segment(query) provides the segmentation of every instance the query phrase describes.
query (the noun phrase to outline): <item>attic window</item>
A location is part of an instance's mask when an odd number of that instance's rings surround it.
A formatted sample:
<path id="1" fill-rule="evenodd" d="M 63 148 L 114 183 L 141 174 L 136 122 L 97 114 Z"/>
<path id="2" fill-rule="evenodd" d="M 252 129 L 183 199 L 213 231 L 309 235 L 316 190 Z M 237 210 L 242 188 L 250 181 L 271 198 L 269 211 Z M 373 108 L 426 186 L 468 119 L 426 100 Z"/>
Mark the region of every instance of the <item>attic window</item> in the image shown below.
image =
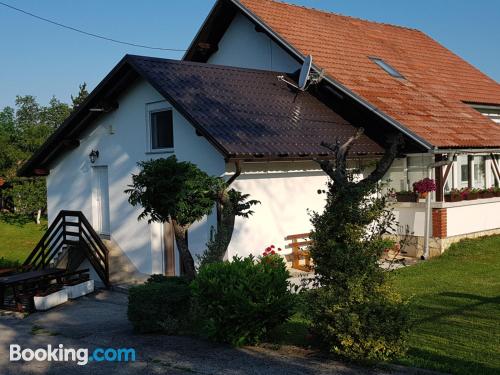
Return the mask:
<path id="1" fill-rule="evenodd" d="M 498 124 L 500 124 L 500 106 L 488 105 L 471 104 L 471 106 L 482 114 Z"/>
<path id="2" fill-rule="evenodd" d="M 370 61 L 371 60 L 386 72 L 393 77 L 397 78 L 404 79 L 404 76 L 401 74 L 394 68 L 382 59 L 374 57 L 370 57 Z"/>

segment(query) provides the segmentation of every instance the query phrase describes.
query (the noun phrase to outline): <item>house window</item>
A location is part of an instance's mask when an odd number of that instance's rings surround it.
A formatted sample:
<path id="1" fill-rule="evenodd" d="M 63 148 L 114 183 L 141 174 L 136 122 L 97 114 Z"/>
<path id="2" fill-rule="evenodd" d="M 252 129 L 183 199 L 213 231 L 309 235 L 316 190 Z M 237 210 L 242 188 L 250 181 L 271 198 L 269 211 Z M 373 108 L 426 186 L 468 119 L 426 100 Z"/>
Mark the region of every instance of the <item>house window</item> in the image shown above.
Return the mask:
<path id="1" fill-rule="evenodd" d="M 173 152 L 174 144 L 173 113 L 172 109 L 166 101 L 147 103 L 146 106 L 145 116 L 146 128 L 146 153 L 156 153 Z"/>
<path id="2" fill-rule="evenodd" d="M 472 104 L 472 107 L 478 111 L 485 116 L 489 118 L 493 121 L 500 125 L 500 106 L 484 105 L 476 105 Z"/>
<path id="3" fill-rule="evenodd" d="M 407 171 L 408 187 L 411 191 L 414 183 L 426 177 L 427 177 L 427 166 L 431 161 L 429 157 L 419 156 L 407 156 Z"/>
<path id="4" fill-rule="evenodd" d="M 485 188 L 486 186 L 486 176 L 485 157 L 483 156 L 474 156 L 473 162 L 474 166 L 473 167 L 474 177 L 473 184 L 474 188 Z"/>
<path id="5" fill-rule="evenodd" d="M 459 188 L 463 188 L 468 187 L 469 175 L 468 156 L 466 155 L 458 155 L 457 159 L 458 167 L 458 177 Z"/>
<path id="6" fill-rule="evenodd" d="M 172 110 L 161 110 L 157 111 L 150 111 L 150 138 L 151 150 L 154 151 L 169 149 L 171 149 L 174 147 L 173 138 L 173 117 Z"/>
<path id="7" fill-rule="evenodd" d="M 403 79 L 405 77 L 394 68 L 382 59 L 374 57 L 370 57 L 370 61 L 371 60 L 386 72 L 393 77 Z"/>

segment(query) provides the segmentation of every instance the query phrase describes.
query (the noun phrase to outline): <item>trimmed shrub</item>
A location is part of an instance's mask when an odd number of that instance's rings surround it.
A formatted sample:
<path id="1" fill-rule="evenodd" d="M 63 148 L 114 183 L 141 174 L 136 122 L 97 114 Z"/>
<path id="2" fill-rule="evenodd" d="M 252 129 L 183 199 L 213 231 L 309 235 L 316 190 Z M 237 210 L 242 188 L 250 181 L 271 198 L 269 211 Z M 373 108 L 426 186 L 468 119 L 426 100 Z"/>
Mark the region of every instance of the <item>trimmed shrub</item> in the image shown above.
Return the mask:
<path id="1" fill-rule="evenodd" d="M 364 287 L 356 283 L 348 288 L 350 290 L 342 290 L 331 287 L 324 287 L 311 291 L 306 295 L 309 301 L 307 313 L 312 322 L 311 331 L 321 342 L 327 351 L 345 358 L 357 360 L 382 361 L 403 355 L 408 347 L 406 342 L 410 328 L 410 312 L 407 303 L 403 303 L 400 296 L 389 289 L 371 290 L 368 296 Z"/>
<path id="2" fill-rule="evenodd" d="M 289 274 L 282 259 L 278 256 L 268 256 L 257 260 L 251 256 L 243 259 L 236 257 L 231 261 L 208 264 L 201 268 L 197 277 L 191 285 L 196 308 L 197 319 L 200 324 L 200 333 L 207 338 L 220 342 L 225 342 L 237 346 L 258 343 L 273 328 L 289 319 L 293 309 L 293 297 L 289 289 L 290 285 L 288 281 Z"/>
<path id="3" fill-rule="evenodd" d="M 182 278 L 174 277 L 164 277 L 160 278 L 155 275 L 148 280 L 146 284 L 132 287 L 129 291 L 128 317 L 137 332 L 144 333 L 154 333 L 177 334 L 181 333 L 188 327 L 189 319 L 191 292 L 188 282 Z"/>

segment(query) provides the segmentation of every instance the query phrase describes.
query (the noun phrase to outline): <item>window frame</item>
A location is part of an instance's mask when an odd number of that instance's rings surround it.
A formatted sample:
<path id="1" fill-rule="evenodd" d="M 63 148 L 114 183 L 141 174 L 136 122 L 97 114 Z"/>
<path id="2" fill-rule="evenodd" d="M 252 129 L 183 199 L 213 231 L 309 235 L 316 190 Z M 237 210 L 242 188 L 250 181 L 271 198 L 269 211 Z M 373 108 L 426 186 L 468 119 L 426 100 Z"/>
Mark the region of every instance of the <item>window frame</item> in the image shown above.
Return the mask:
<path id="1" fill-rule="evenodd" d="M 159 102 L 146 103 L 146 109 L 145 113 L 146 121 L 146 154 L 150 154 L 173 153 L 175 148 L 174 116 L 174 112 L 173 107 L 164 101 Z M 152 129 L 152 114 L 166 111 L 172 111 L 172 140 L 173 146 L 166 148 L 153 148 Z"/>
<path id="2" fill-rule="evenodd" d="M 403 75 L 395 68 L 390 64 L 382 58 L 373 56 L 369 56 L 369 59 L 381 69 L 392 77 L 398 79 L 406 80 L 405 76 Z"/>

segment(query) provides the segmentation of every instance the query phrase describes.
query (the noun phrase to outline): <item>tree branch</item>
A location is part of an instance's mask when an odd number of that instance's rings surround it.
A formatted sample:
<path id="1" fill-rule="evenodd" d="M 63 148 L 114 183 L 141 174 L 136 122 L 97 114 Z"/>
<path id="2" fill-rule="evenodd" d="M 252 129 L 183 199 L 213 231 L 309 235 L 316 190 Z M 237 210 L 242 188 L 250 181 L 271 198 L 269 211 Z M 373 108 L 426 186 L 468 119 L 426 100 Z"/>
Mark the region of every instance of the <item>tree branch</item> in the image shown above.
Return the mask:
<path id="1" fill-rule="evenodd" d="M 320 166 L 334 182 L 340 184 L 348 182 L 347 169 L 347 156 L 356 140 L 359 139 L 364 132 L 364 128 L 358 128 L 355 134 L 350 137 L 347 141 L 342 144 L 341 145 L 339 140 L 333 145 L 326 142 L 322 142 L 321 145 L 334 153 L 335 166 L 329 161 L 323 160 L 318 162 Z"/>
<path id="2" fill-rule="evenodd" d="M 379 161 L 376 166 L 375 170 L 371 173 L 357 184 L 361 187 L 366 187 L 375 183 L 382 179 L 387 172 L 391 166 L 397 154 L 400 147 L 403 143 L 403 136 L 399 133 L 390 138 L 389 142 L 389 146 L 383 156 Z"/>

